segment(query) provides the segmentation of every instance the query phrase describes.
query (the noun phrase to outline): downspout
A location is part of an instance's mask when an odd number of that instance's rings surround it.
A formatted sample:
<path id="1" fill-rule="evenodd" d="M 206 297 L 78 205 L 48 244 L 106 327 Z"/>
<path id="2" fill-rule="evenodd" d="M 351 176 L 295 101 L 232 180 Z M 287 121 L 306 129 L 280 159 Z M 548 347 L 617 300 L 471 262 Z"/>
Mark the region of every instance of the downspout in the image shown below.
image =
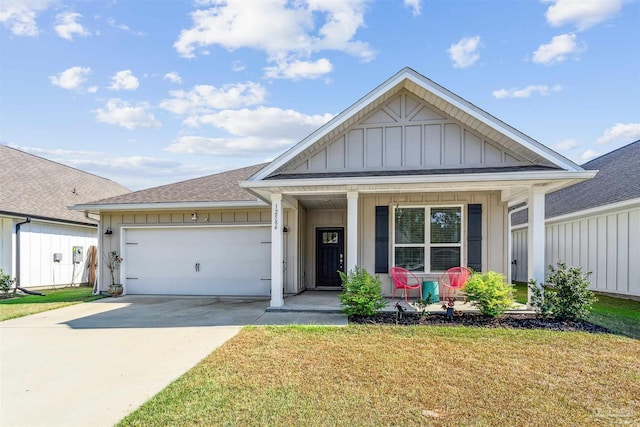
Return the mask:
<path id="1" fill-rule="evenodd" d="M 21 257 L 20 244 L 20 229 L 22 225 L 26 224 L 31 223 L 31 217 L 26 217 L 25 221 L 15 224 L 16 240 L 16 258 L 15 285 L 16 289 L 21 291 L 27 294 L 34 295 L 45 296 L 45 294 L 38 292 L 28 290 L 21 287 L 20 286 Z"/>

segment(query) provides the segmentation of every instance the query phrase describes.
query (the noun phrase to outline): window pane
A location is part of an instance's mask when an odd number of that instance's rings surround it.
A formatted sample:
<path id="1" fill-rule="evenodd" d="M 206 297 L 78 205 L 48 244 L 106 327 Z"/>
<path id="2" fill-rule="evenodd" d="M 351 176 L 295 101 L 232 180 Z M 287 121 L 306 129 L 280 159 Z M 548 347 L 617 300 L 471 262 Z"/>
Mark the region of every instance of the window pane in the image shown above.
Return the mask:
<path id="1" fill-rule="evenodd" d="M 417 244 L 424 243 L 425 223 L 425 210 L 420 208 L 401 208 L 396 209 L 395 218 L 395 244 Z"/>
<path id="2" fill-rule="evenodd" d="M 402 247 L 395 247 L 395 265 L 406 269 L 410 271 L 424 271 L 424 248 Z"/>
<path id="3" fill-rule="evenodd" d="M 461 208 L 432 208 L 430 220 L 431 224 L 431 243 L 460 243 L 461 239 Z"/>
<path id="4" fill-rule="evenodd" d="M 431 271 L 445 271 L 452 267 L 460 266 L 460 247 L 432 247 L 430 259 L 431 259 Z"/>
<path id="5" fill-rule="evenodd" d="M 338 242 L 338 233 L 336 232 L 323 232 L 322 235 L 322 243 L 325 244 L 337 244 Z"/>

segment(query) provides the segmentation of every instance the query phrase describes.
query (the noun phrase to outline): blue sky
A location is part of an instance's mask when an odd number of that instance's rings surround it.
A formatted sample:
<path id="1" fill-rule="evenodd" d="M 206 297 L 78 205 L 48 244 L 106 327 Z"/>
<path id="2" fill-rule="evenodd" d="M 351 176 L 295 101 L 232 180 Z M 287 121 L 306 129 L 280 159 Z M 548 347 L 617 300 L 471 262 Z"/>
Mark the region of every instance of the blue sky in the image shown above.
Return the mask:
<path id="1" fill-rule="evenodd" d="M 271 160 L 407 65 L 579 164 L 640 138 L 640 6 L 638 0 L 446 1 L 411 0 L 383 1 L 349 0 L 260 0 L 128 1 L 0 0 L 0 143 L 110 178 L 132 189 L 150 187 Z"/>

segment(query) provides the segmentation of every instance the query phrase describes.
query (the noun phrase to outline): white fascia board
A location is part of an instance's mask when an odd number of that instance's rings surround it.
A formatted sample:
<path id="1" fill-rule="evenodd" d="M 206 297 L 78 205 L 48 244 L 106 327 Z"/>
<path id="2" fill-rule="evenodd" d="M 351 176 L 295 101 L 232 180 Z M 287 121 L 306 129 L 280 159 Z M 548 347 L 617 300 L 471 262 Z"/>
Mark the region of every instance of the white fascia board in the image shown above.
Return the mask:
<path id="1" fill-rule="evenodd" d="M 535 180 L 539 181 L 564 180 L 570 179 L 577 180 L 584 180 L 594 177 L 597 171 L 583 171 L 574 172 L 564 171 L 541 171 L 519 172 L 489 173 L 463 174 L 423 175 L 401 176 L 342 177 L 336 178 L 312 178 L 290 179 L 274 179 L 263 181 L 242 181 L 238 184 L 243 188 L 251 188 L 256 189 L 274 187 L 322 186 L 332 186 L 380 184 L 390 184 L 451 183 L 478 182 L 513 181 L 530 181 Z"/>
<path id="2" fill-rule="evenodd" d="M 640 206 L 640 198 L 636 198 L 599 206 L 553 217 L 547 218 L 546 221 L 548 224 L 562 222 L 579 218 L 603 214 L 609 212 Z"/>
<path id="3" fill-rule="evenodd" d="M 594 216 L 600 215 L 616 211 L 638 207 L 640 207 L 640 198 L 634 198 L 636 199 L 631 199 L 604 205 L 599 206 L 592 208 L 577 211 L 545 219 L 546 225 L 558 223 Z M 525 227 L 529 224 L 526 222 L 512 227 L 512 230 L 516 230 Z"/>
<path id="4" fill-rule="evenodd" d="M 225 209 L 238 208 L 261 207 L 266 207 L 269 205 L 260 200 L 253 201 L 240 201 L 218 202 L 187 202 L 173 203 L 169 202 L 157 203 L 131 203 L 109 204 L 104 204 L 78 205 L 70 206 L 69 209 L 80 211 L 96 212 L 95 213 L 110 211 L 137 211 L 170 210 L 207 209 Z"/>

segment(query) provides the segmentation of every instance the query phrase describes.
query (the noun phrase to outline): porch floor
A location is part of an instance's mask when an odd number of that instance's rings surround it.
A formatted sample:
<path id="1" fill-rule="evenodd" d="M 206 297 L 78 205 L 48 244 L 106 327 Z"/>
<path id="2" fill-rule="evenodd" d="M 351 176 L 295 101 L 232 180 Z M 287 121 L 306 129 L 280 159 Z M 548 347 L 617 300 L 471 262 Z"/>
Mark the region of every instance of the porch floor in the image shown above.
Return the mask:
<path id="1" fill-rule="evenodd" d="M 339 298 L 340 291 L 314 290 L 308 290 L 298 294 L 285 296 L 283 307 L 269 307 L 266 311 L 314 312 L 341 313 L 341 304 Z M 385 298 L 387 305 L 380 311 L 387 312 L 396 312 L 395 303 L 399 302 L 407 312 L 415 312 L 414 308 L 404 302 L 404 298 L 400 299 L 396 298 L 392 305 L 391 298 Z M 479 310 L 471 304 L 458 301 L 455 304 L 455 309 L 464 312 L 475 313 L 479 313 Z M 427 311 L 431 313 L 445 313 L 441 303 L 437 302 L 428 306 Z M 527 309 L 526 305 L 516 303 L 513 310 L 508 311 L 508 313 L 534 313 Z M 410 299 L 409 302 L 415 302 L 416 298 Z"/>

